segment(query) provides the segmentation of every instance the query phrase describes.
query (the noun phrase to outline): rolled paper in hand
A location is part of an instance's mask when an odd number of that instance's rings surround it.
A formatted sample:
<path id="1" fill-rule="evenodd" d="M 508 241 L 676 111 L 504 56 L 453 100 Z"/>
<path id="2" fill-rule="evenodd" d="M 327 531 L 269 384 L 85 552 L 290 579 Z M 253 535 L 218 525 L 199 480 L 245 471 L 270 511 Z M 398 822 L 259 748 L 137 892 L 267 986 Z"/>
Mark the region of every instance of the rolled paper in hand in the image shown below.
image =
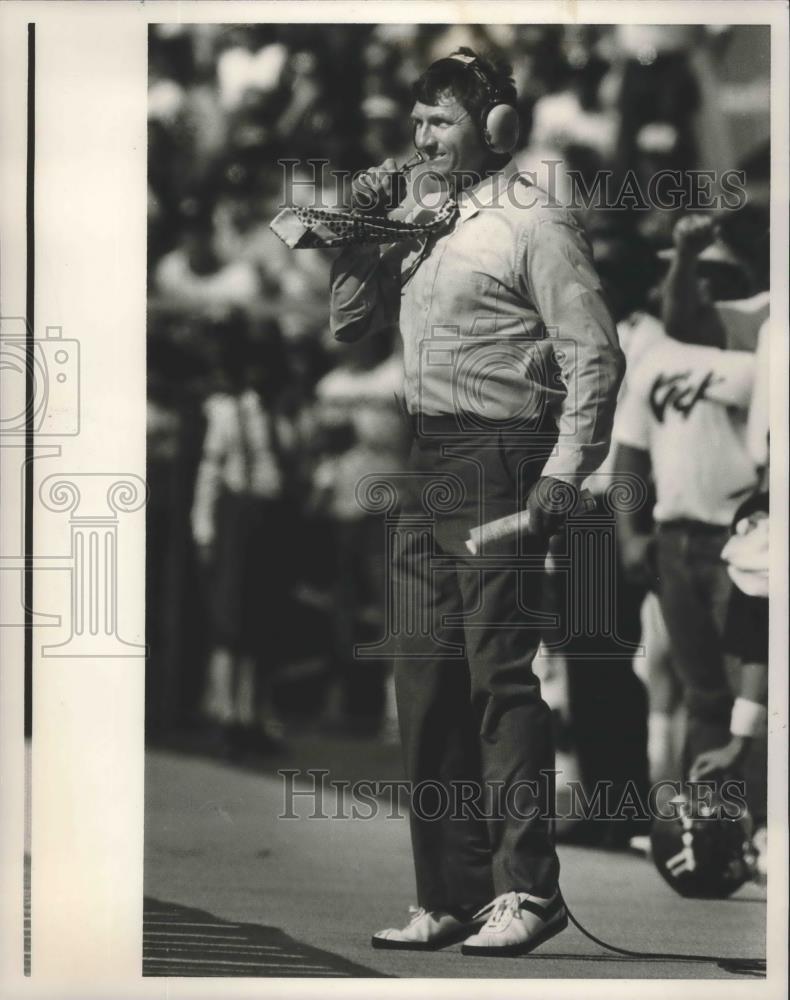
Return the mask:
<path id="1" fill-rule="evenodd" d="M 509 540 L 517 536 L 531 535 L 535 533 L 528 510 L 522 510 L 515 513 L 471 529 L 469 536 L 465 544 L 468 551 L 473 555 L 477 555 L 481 548 L 495 542 Z M 579 494 L 578 500 L 568 516 L 577 516 L 595 508 L 595 501 L 589 490 L 584 489 Z"/>

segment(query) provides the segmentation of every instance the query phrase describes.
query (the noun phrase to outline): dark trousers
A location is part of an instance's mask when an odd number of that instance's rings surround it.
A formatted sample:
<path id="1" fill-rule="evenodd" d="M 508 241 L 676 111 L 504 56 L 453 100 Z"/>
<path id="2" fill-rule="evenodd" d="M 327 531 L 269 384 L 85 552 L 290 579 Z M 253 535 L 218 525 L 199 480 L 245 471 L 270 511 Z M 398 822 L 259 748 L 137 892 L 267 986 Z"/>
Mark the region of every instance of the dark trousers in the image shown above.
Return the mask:
<path id="1" fill-rule="evenodd" d="M 283 595 L 287 586 L 285 572 L 287 544 L 284 504 L 281 500 L 225 491 L 218 498 L 216 512 L 216 534 L 211 572 L 211 609 L 215 643 L 226 647 L 236 655 L 252 655 L 269 668 L 280 659 L 283 639 Z"/>
<path id="2" fill-rule="evenodd" d="M 385 686 L 388 664 L 359 660 L 354 657 L 355 644 L 375 638 L 381 626 L 365 621 L 365 614 L 372 608 L 379 610 L 383 605 L 384 579 L 384 561 L 380 543 L 381 521 L 379 517 L 369 515 L 351 520 L 336 520 L 331 523 L 334 550 L 335 568 L 332 589 L 332 611 L 333 667 L 342 684 L 343 706 L 348 724 L 375 727 L 380 724 L 385 698 Z"/>
<path id="3" fill-rule="evenodd" d="M 593 826 L 579 828 L 588 842 L 615 847 L 649 826 L 648 816 L 634 803 L 634 792 L 642 805 L 648 802 L 649 782 L 647 751 L 647 696 L 644 684 L 633 671 L 633 657 L 637 655 L 641 633 L 640 610 L 646 591 L 626 580 L 617 553 L 615 515 L 609 503 L 599 495 L 593 509 L 552 538 L 551 549 L 555 568 L 546 578 L 546 605 L 557 617 L 557 627 L 543 636 L 548 650 L 560 654 L 565 660 L 570 734 L 582 783 L 590 802 L 598 794 L 604 810 Z"/>
<path id="4" fill-rule="evenodd" d="M 531 666 L 540 639 L 544 543 L 532 540 L 502 545 L 471 558 L 463 545 L 471 527 L 516 511 L 539 475 L 556 437 L 555 430 L 509 439 L 505 430 L 460 432 L 457 422 L 435 417 L 422 422 L 413 442 L 409 488 L 401 492 L 399 521 L 392 553 L 392 597 L 406 614 L 396 637 L 395 678 L 404 760 L 413 793 L 422 781 L 448 789 L 450 804 L 457 807 L 459 782 L 474 783 L 484 814 L 464 809 L 437 810 L 438 795 L 423 797 L 421 811 L 412 808 L 411 829 L 419 904 L 431 910 L 479 906 L 504 891 L 523 890 L 547 897 L 555 889 L 559 868 L 546 811 L 553 806 L 553 745 L 551 716 Z M 499 788 L 499 807 L 488 812 Z M 437 818 L 427 819 L 428 810 L 439 812 Z"/>
<path id="5" fill-rule="evenodd" d="M 578 658 L 582 643 L 567 652 L 568 695 L 572 734 L 582 780 L 590 795 L 600 782 L 607 788 L 607 799 L 615 811 L 626 792 L 636 790 L 642 803 L 648 802 L 649 782 L 647 760 L 647 695 L 643 684 L 633 671 L 632 661 L 608 660 L 603 656 L 595 661 Z"/>
<path id="6" fill-rule="evenodd" d="M 582 592 L 578 596 L 594 603 L 598 622 L 605 622 L 607 614 L 606 602 L 612 600 L 610 631 L 602 628 L 592 634 L 586 630 L 571 636 L 558 648 L 565 658 L 567 667 L 568 703 L 573 739 L 582 780 L 590 794 L 598 783 L 606 783 L 610 805 L 616 808 L 625 792 L 635 789 L 643 803 L 647 802 L 649 783 L 647 751 L 647 695 L 644 684 L 633 671 L 633 655 L 639 644 L 641 632 L 640 609 L 646 591 L 626 581 L 616 550 L 611 565 L 605 568 L 614 577 L 609 590 L 604 584 L 608 575 L 602 575 L 599 592 L 592 594 Z M 592 543 L 594 534 L 607 532 L 608 523 L 598 521 L 585 531 L 585 543 Z M 596 502 L 596 515 L 608 513 L 599 497 Z M 576 586 L 583 586 L 587 581 L 582 578 Z M 630 828 L 630 824 L 617 823 L 621 827 Z M 562 604 L 556 609 L 562 614 Z"/>
<path id="7" fill-rule="evenodd" d="M 683 687 L 687 714 L 687 731 L 683 762 L 685 772 L 701 752 L 725 745 L 729 740 L 729 724 L 733 698 L 728 675 L 723 642 L 724 626 L 731 584 L 720 553 L 729 536 L 728 529 L 686 521 L 661 524 L 657 532 L 657 552 L 660 587 L 659 597 L 672 647 L 672 660 Z"/>

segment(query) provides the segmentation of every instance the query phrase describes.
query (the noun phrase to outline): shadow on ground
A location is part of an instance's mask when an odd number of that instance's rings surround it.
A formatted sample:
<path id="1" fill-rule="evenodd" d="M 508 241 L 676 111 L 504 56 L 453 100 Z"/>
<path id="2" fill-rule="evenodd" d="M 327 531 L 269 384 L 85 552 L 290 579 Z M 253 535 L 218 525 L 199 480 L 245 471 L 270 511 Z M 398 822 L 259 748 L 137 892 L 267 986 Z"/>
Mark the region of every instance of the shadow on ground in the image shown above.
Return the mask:
<path id="1" fill-rule="evenodd" d="M 316 977 L 345 977 L 386 978 L 384 974 L 349 961 L 332 953 L 300 943 L 276 927 L 246 923 L 231 923 L 204 911 L 146 897 L 144 901 L 143 936 L 143 976 L 215 977 L 258 976 L 311 978 Z"/>

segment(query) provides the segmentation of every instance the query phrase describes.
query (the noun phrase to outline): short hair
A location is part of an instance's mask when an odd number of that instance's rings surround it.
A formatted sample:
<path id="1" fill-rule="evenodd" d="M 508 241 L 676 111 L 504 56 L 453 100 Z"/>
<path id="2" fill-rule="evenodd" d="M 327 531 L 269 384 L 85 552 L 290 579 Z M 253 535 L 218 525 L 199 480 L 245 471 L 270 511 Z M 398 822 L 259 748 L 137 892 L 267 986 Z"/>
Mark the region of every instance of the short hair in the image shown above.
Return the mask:
<path id="1" fill-rule="evenodd" d="M 428 105 L 436 105 L 444 94 L 450 92 L 475 119 L 479 120 L 485 107 L 492 102 L 492 93 L 497 101 L 515 107 L 517 96 L 511 65 L 492 57 L 482 57 L 467 47 L 461 47 L 449 56 L 436 61 L 428 67 L 412 86 L 412 93 L 415 100 Z M 479 70 L 490 86 L 486 88 L 477 73 L 470 69 L 469 64 L 454 58 L 456 54 L 474 59 Z"/>

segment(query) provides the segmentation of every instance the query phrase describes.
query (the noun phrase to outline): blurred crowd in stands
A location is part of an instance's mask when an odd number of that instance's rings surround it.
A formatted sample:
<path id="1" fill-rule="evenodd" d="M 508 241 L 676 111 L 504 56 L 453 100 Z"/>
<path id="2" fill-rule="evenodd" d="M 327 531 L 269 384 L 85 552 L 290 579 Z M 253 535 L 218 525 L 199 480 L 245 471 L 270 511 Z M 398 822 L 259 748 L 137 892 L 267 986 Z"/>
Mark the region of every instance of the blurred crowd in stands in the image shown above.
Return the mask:
<path id="1" fill-rule="evenodd" d="M 429 63 L 463 45 L 504 58 L 514 68 L 522 130 L 514 161 L 564 198 L 572 172 L 592 183 L 601 170 L 646 180 L 661 169 L 714 171 L 713 191 L 725 170 L 744 170 L 745 206 L 717 214 L 720 253 L 750 264 L 742 299 L 768 288 L 768 29 L 757 26 L 339 25 L 152 25 L 149 46 L 148 299 L 148 632 L 147 725 L 150 739 L 160 739 L 200 719 L 249 730 L 275 745 L 283 726 L 314 718 L 342 732 L 393 734 L 395 716 L 386 662 L 355 659 L 353 646 L 380 638 L 385 601 L 383 516 L 367 509 L 357 487 L 365 474 L 397 470 L 405 448 L 405 426 L 395 398 L 401 382 L 397 331 L 349 347 L 333 343 L 328 329 L 330 251 L 287 249 L 267 227 L 285 200 L 282 160 L 298 161 L 296 176 L 307 177 L 306 160 L 326 160 L 332 169 L 351 172 L 411 153 L 410 84 Z M 581 210 L 615 319 L 626 329 L 636 314 L 661 315 L 656 292 L 667 266 L 658 253 L 672 246 L 674 226 L 693 204 L 648 209 L 631 205 Z M 225 504 L 225 487 L 266 501 L 253 508 Z M 640 636 L 639 604 L 630 613 L 636 642 Z M 231 441 L 230 426 L 249 429 Z"/>

